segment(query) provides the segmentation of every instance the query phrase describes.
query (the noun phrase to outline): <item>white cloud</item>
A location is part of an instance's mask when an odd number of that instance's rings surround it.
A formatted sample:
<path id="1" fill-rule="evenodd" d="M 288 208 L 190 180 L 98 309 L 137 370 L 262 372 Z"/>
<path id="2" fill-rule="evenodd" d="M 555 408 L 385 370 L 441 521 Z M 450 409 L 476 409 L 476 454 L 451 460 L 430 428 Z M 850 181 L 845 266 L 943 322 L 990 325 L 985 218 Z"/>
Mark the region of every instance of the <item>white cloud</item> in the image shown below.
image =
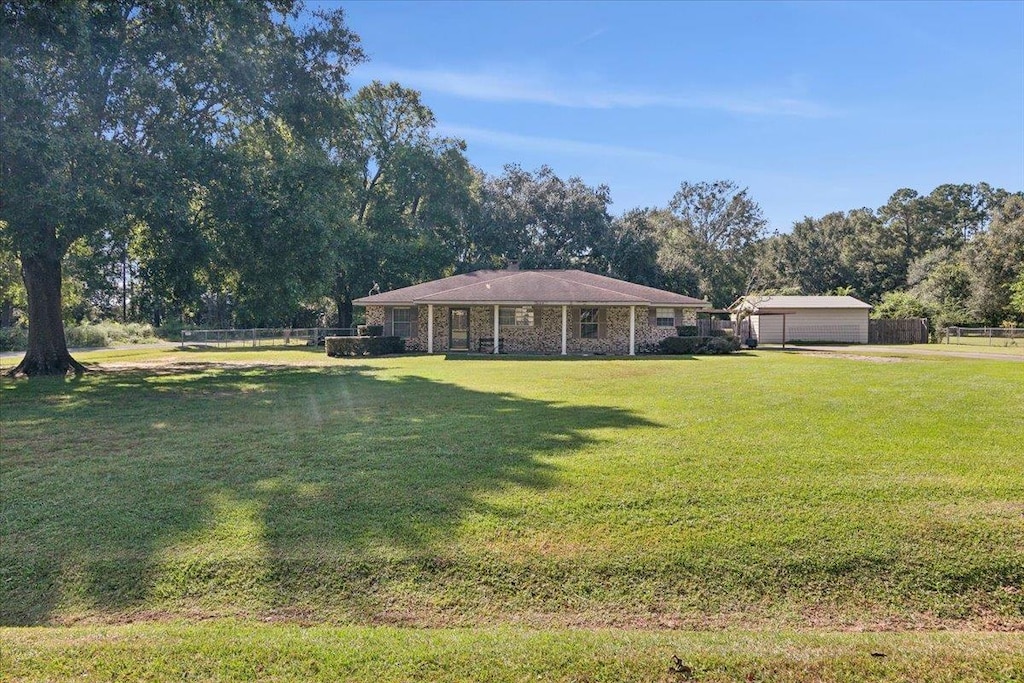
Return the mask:
<path id="1" fill-rule="evenodd" d="M 608 29 L 606 28 L 600 28 L 595 30 L 578 40 L 572 43 L 572 47 L 578 47 L 605 34 Z"/>
<path id="2" fill-rule="evenodd" d="M 787 92 L 773 92 L 762 89 L 731 93 L 711 92 L 679 94 L 620 89 L 612 87 L 582 87 L 557 83 L 546 77 L 503 70 L 462 71 L 441 69 L 414 69 L 378 64 L 370 64 L 359 68 L 357 75 L 369 79 L 399 82 L 406 86 L 429 92 L 441 93 L 472 100 L 495 102 L 518 102 L 572 108 L 596 109 L 661 107 L 665 108 L 714 110 L 737 114 L 821 118 L 836 114 L 829 107 Z"/>
<path id="3" fill-rule="evenodd" d="M 700 165 L 700 162 L 661 152 L 630 147 L 541 136 L 530 136 L 469 126 L 446 124 L 438 124 L 438 130 L 442 135 L 464 139 L 468 142 L 483 144 L 504 149 L 537 151 L 579 156 L 632 159 L 667 162 L 690 165 Z"/>

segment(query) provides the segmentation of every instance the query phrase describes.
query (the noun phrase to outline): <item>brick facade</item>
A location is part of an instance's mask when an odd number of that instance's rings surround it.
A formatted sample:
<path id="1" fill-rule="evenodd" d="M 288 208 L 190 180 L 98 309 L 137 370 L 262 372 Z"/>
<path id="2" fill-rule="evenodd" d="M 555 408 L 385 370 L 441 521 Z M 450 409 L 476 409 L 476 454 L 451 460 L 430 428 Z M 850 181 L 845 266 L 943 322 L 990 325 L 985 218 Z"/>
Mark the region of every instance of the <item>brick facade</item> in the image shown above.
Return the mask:
<path id="1" fill-rule="evenodd" d="M 627 355 L 629 350 L 629 322 L 630 308 L 626 306 L 599 307 L 598 339 L 580 338 L 580 307 L 567 307 L 567 353 L 574 355 Z M 503 353 L 555 355 L 561 354 L 562 306 L 534 306 L 534 325 L 529 327 L 501 327 L 499 334 Z M 656 327 L 652 308 L 636 306 L 635 345 L 637 353 L 651 352 L 662 338 L 676 335 L 675 327 Z M 466 306 L 469 310 L 469 351 L 489 350 L 490 344 L 482 345 L 480 340 L 493 338 L 494 306 Z M 406 350 L 425 352 L 427 348 L 427 305 L 421 305 L 416 308 L 412 324 L 413 332 L 406 342 Z M 434 305 L 434 353 L 443 353 L 449 350 L 449 306 Z M 366 306 L 366 324 L 384 326 L 386 334 L 392 334 L 390 307 L 378 306 Z M 675 325 L 696 325 L 696 311 L 691 308 L 675 308 Z"/>

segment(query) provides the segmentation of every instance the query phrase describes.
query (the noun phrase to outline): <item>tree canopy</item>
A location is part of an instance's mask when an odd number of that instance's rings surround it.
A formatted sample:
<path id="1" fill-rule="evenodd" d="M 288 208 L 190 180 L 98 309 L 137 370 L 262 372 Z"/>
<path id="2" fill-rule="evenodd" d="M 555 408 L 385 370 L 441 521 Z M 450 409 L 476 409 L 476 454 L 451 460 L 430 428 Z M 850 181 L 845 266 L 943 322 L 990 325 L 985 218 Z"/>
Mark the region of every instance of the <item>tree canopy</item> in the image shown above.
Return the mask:
<path id="1" fill-rule="evenodd" d="M 61 261 L 79 239 L 100 248 L 106 243 L 126 241 L 127 226 L 143 226 L 157 296 L 181 297 L 190 286 L 189 277 L 209 260 L 212 247 L 204 223 L 204 202 L 211 179 L 238 157 L 227 150 L 261 122 L 275 118 L 297 138 L 312 142 L 324 129 L 336 126 L 348 68 L 362 58 L 357 37 L 345 28 L 341 9 L 313 13 L 300 29 L 294 20 L 303 6 L 291 1 L 168 2 L 155 0 L 113 2 L 5 2 L 0 10 L 4 41 L 0 41 L 2 194 L 0 204 L 3 238 L 18 255 L 28 295 L 29 350 L 16 372 L 50 374 L 82 369 L 68 354 L 60 318 Z"/>
<path id="2" fill-rule="evenodd" d="M 51 2 L 20 0 L 0 4 L 0 325 L 29 320 L 28 352 L 16 372 L 53 375 L 82 369 L 67 352 L 63 322 L 97 316 L 228 325 L 295 325 L 312 317 L 346 327 L 354 324 L 352 300 L 375 288 L 387 289 L 514 260 L 533 268 L 580 268 L 708 299 L 723 307 L 742 294 L 849 292 L 887 310 L 926 310 L 937 322 L 999 322 L 1023 319 L 1024 195 L 981 183 L 946 183 L 926 192 L 898 188 L 885 204 L 806 217 L 787 230 L 772 233 L 752 193 L 732 180 L 683 181 L 663 205 L 611 213 L 611 190 L 543 167 L 531 171 L 511 163 L 495 176 L 471 166 L 464 141 L 444 136 L 422 94 L 399 83 L 373 82 L 350 94 L 347 73 L 365 57 L 340 8 L 309 11 L 298 0 L 132 0 Z"/>

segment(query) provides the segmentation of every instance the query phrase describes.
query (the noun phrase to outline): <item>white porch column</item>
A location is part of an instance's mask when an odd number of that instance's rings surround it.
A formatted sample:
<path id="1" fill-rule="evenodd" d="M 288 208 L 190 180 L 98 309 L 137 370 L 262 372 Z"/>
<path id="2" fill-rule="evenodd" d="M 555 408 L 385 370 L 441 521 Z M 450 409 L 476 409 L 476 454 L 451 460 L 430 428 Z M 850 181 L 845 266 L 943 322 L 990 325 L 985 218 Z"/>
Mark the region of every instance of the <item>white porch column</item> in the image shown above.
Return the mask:
<path id="1" fill-rule="evenodd" d="M 493 337 L 493 353 L 498 355 L 499 351 L 499 305 L 494 305 L 494 314 Z"/>
<path id="2" fill-rule="evenodd" d="M 433 348 L 434 337 L 433 330 L 433 304 L 428 304 L 427 310 L 428 314 L 427 333 L 428 338 L 427 341 L 427 350 L 428 354 L 433 354 Z"/>
<path id="3" fill-rule="evenodd" d="M 630 306 L 630 329 L 629 352 L 630 357 L 635 355 L 635 306 Z"/>
<path id="4" fill-rule="evenodd" d="M 561 355 L 567 355 L 567 306 L 563 304 L 561 314 L 562 312 L 561 341 Z"/>

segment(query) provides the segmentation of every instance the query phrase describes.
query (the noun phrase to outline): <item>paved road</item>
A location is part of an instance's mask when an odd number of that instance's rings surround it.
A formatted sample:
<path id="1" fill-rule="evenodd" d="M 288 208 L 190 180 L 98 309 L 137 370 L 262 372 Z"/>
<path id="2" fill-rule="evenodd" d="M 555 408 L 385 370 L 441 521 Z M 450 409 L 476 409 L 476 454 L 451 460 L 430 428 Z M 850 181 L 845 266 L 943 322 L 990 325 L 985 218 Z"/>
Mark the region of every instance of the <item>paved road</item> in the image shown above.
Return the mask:
<path id="1" fill-rule="evenodd" d="M 947 345 L 940 345 L 936 344 L 926 348 L 894 345 L 835 345 L 813 346 L 807 345 L 787 346 L 785 350 L 802 351 L 807 351 L 843 354 L 904 356 L 948 357 L 994 360 L 1006 360 L 1024 362 L 1024 348 L 1019 354 L 999 352 L 986 352 L 982 349 L 961 350 L 962 348 L 951 348 Z"/>
<path id="2" fill-rule="evenodd" d="M 180 342 L 160 342 L 121 345 L 106 347 L 82 347 L 68 349 L 71 354 L 93 351 L 126 350 L 137 349 L 170 348 L 180 347 Z M 0 353 L 0 359 L 16 359 L 19 361 L 24 355 L 24 351 L 6 351 Z"/>
<path id="3" fill-rule="evenodd" d="M 1024 347 L 1019 354 L 1000 352 L 987 352 L 983 349 L 964 350 L 959 348 L 936 344 L 925 348 L 918 346 L 882 345 L 827 345 L 819 346 L 801 345 L 797 346 L 791 345 L 786 347 L 785 351 L 806 351 L 842 354 L 869 355 L 952 357 L 976 359 L 1005 360 L 1024 362 Z M 107 350 L 122 350 L 156 348 L 178 348 L 181 342 L 155 342 L 157 343 L 120 345 L 109 347 L 75 348 L 69 350 L 72 354 L 90 351 Z M 10 359 L 20 360 L 25 352 L 0 352 L 0 360 L 6 361 Z M 767 346 L 760 350 L 783 350 L 777 346 Z"/>

